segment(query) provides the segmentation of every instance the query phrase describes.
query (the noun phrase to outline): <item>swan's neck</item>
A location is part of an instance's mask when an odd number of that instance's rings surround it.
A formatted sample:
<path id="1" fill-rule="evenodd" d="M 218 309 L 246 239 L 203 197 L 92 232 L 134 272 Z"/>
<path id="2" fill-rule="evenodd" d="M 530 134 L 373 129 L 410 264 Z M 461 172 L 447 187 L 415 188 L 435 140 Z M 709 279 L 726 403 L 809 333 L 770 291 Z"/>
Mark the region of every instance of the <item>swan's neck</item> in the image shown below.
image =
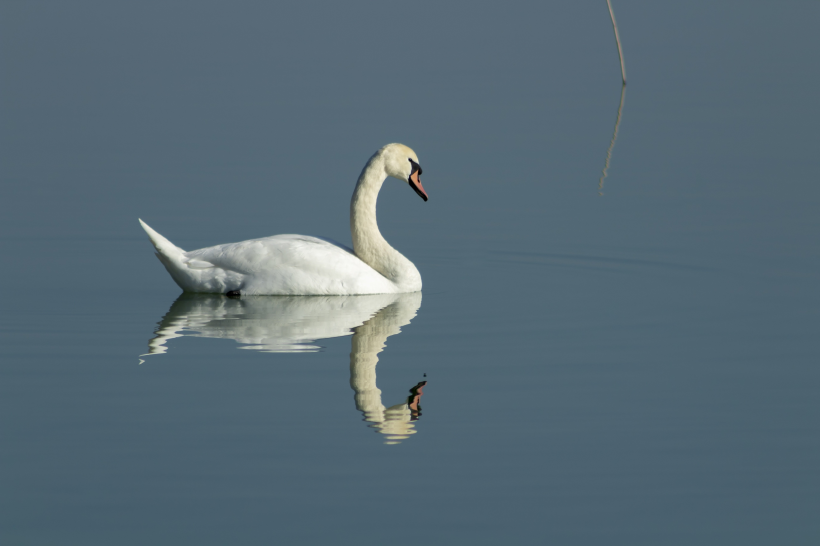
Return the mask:
<path id="1" fill-rule="evenodd" d="M 351 201 L 351 233 L 354 252 L 359 258 L 388 279 L 394 282 L 401 292 L 412 292 L 421 290 L 421 278 L 417 269 L 409 260 L 387 243 L 379 231 L 376 216 L 376 204 L 379 191 L 387 176 L 383 158 L 376 154 L 366 165 L 360 176 Z"/>

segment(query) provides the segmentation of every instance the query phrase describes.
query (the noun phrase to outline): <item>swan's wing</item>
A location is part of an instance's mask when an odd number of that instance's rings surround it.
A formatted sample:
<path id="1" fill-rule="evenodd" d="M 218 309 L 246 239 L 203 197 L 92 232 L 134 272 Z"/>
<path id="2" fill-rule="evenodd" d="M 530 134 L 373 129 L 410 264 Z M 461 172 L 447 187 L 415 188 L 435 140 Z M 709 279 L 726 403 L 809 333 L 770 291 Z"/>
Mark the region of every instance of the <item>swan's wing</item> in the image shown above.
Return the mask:
<path id="1" fill-rule="evenodd" d="M 278 235 L 269 237 L 215 246 L 185 253 L 186 266 L 193 269 L 204 269 L 209 266 L 244 276 L 243 294 L 327 294 L 382 293 L 395 292 L 395 285 L 362 261 L 347 247 L 331 240 L 301 235 Z"/>
<path id="2" fill-rule="evenodd" d="M 185 253 L 187 266 L 196 269 L 215 267 L 247 275 L 273 267 L 293 267 L 317 270 L 336 265 L 340 262 L 359 260 L 348 247 L 332 241 L 303 235 L 278 235 L 269 237 L 219 245 L 192 251 Z"/>

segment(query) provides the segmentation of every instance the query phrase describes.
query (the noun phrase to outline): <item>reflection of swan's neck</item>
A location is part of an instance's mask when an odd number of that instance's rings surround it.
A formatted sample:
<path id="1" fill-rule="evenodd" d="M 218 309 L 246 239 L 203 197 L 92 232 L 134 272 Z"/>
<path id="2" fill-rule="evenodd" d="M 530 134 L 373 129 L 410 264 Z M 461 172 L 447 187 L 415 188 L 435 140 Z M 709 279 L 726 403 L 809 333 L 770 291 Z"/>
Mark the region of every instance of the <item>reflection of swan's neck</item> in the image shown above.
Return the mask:
<path id="1" fill-rule="evenodd" d="M 400 332 L 400 326 L 407 324 L 418 309 L 418 302 L 414 296 L 420 297 L 420 294 L 407 294 L 381 311 L 374 317 L 355 329 L 351 342 L 350 367 L 350 383 L 355 393 L 356 408 L 364 414 L 364 419 L 380 432 L 387 436 L 388 443 L 397 443 L 415 432 L 412 421 L 416 418 L 407 403 L 386 408 L 382 403 L 381 392 L 376 383 L 376 366 L 378 362 L 378 355 L 385 346 L 386 338 Z"/>
<path id="2" fill-rule="evenodd" d="M 396 283 L 401 291 L 406 292 L 421 290 L 421 278 L 419 272 L 411 262 L 389 244 L 382 236 L 377 225 L 376 208 L 378 194 L 387 176 L 383 159 L 379 153 L 373 156 L 365 167 L 360 176 L 352 198 L 350 215 L 351 231 L 354 252 L 359 258 L 388 279 Z"/>
<path id="3" fill-rule="evenodd" d="M 367 420 L 383 420 L 382 414 L 384 407 L 381 402 L 381 393 L 376 384 L 376 366 L 378 362 L 378 355 L 384 347 L 387 337 L 399 333 L 400 329 L 395 319 L 396 304 L 391 304 L 365 323 L 355 329 L 351 342 L 350 367 L 351 376 L 350 380 L 351 386 L 354 390 L 357 409 L 364 412 Z"/>
<path id="4" fill-rule="evenodd" d="M 373 335 L 364 332 L 365 328 L 363 326 L 356 329 L 351 342 L 350 367 L 350 383 L 355 393 L 355 401 L 357 409 L 363 412 L 367 421 L 382 421 L 384 408 L 381 401 L 381 392 L 376 383 L 376 366 L 378 362 L 378 353 L 384 348 L 384 341 L 387 336 Z"/>

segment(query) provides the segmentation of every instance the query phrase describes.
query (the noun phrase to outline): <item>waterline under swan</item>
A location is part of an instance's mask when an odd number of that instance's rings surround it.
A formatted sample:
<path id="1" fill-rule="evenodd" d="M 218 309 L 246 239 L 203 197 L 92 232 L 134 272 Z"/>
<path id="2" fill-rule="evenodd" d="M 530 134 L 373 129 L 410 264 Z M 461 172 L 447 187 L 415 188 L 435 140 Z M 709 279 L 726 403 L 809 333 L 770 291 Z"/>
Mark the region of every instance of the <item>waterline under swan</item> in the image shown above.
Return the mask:
<path id="1" fill-rule="evenodd" d="M 156 249 L 156 254 L 177 284 L 186 292 L 219 293 L 234 295 L 345 295 L 407 293 L 421 291 L 422 285 L 421 276 L 414 264 L 386 242 L 379 230 L 376 218 L 376 203 L 379 190 L 388 176 L 407 182 L 423 200 L 428 198 L 419 178 L 422 172 L 415 152 L 407 146 L 395 143 L 384 146 L 371 157 L 359 178 L 350 203 L 350 223 L 353 245 L 352 249 L 328 239 L 299 235 L 280 235 L 215 246 L 186 252 L 139 220 Z"/>

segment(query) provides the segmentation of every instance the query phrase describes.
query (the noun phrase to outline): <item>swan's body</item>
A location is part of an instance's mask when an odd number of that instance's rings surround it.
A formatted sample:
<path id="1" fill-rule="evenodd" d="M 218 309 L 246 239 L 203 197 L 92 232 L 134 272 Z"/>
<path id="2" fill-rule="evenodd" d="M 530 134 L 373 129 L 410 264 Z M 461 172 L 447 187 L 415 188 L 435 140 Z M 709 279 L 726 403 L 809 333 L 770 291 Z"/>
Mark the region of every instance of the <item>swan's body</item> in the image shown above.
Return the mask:
<path id="1" fill-rule="evenodd" d="M 379 190 L 388 175 L 406 181 L 426 201 L 427 197 L 419 179 L 421 172 L 416 155 L 410 148 L 400 144 L 388 144 L 372 156 L 359 177 L 350 205 L 353 249 L 327 239 L 301 235 L 280 235 L 215 246 L 187 252 L 177 247 L 140 220 L 157 251 L 157 255 L 177 284 L 186 292 L 215 293 L 240 293 L 244 295 L 347 295 L 414 292 L 422 290 L 421 277 L 416 267 L 381 236 L 376 222 L 376 202 Z"/>

